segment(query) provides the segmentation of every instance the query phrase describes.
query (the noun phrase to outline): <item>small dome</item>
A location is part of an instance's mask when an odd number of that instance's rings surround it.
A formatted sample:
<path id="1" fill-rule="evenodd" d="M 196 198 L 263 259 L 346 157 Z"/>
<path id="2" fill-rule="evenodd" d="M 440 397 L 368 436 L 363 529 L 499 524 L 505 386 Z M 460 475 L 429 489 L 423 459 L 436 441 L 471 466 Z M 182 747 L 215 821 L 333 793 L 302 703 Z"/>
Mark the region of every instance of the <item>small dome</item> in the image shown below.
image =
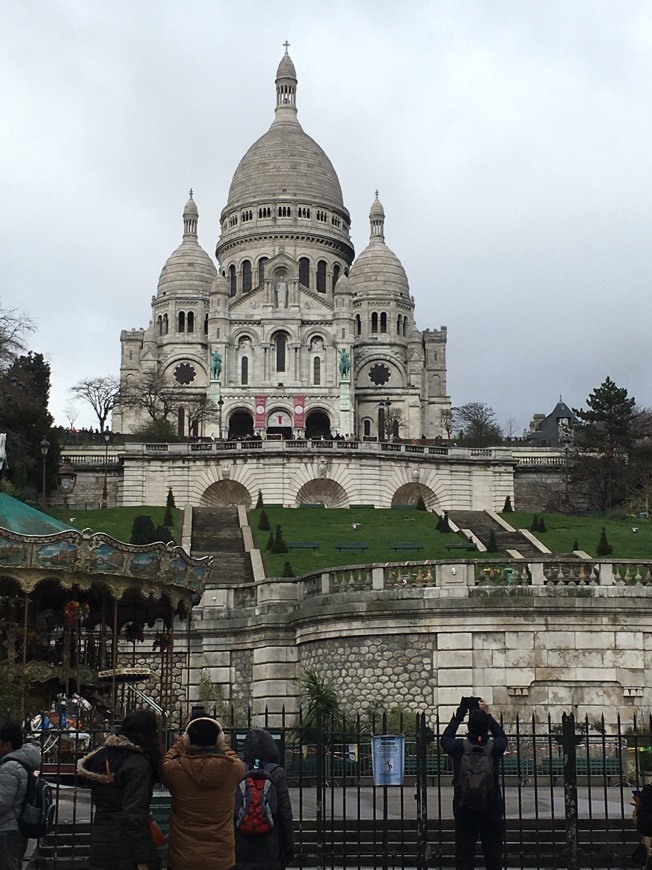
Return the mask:
<path id="1" fill-rule="evenodd" d="M 296 80 L 297 76 L 294 64 L 290 57 L 286 52 L 278 66 L 276 77 L 276 79 L 285 78 L 292 78 Z"/>
<path id="2" fill-rule="evenodd" d="M 375 199 L 370 210 L 370 242 L 355 260 L 351 268 L 349 280 L 353 292 L 359 294 L 377 290 L 382 292 L 397 291 L 402 295 L 409 296 L 409 286 L 406 273 L 398 257 L 389 249 L 384 240 L 384 227 L 385 213 L 376 191 Z"/>
<path id="3" fill-rule="evenodd" d="M 170 255 L 161 272 L 158 283 L 158 295 L 208 293 L 217 274 L 217 269 L 207 252 L 202 249 L 197 240 L 198 210 L 193 198 L 191 189 L 189 199 L 184 208 L 183 217 L 184 232 L 182 244 Z"/>
<path id="4" fill-rule="evenodd" d="M 369 216 L 371 221 L 378 218 L 383 219 L 385 218 L 384 210 L 381 203 L 379 199 L 378 190 L 375 194 L 375 199 L 371 207 Z"/>
<path id="5" fill-rule="evenodd" d="M 197 206 L 193 198 L 193 192 L 191 188 L 189 195 L 189 199 L 184 209 L 184 218 L 187 216 L 191 216 L 198 217 L 198 211 Z"/>

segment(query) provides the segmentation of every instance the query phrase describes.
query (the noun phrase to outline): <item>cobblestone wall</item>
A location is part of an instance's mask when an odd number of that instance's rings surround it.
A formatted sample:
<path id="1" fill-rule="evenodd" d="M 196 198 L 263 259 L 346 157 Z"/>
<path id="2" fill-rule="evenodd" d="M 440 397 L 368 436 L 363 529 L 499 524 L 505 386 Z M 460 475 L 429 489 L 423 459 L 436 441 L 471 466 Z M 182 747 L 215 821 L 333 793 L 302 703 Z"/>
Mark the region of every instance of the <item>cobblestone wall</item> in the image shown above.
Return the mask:
<path id="1" fill-rule="evenodd" d="M 148 643 L 136 645 L 135 660 L 130 643 L 129 650 L 125 649 L 120 651 L 118 657 L 118 667 L 127 667 L 149 668 L 154 675 L 151 679 L 133 684 L 141 691 L 150 697 L 157 703 L 164 706 L 162 702 L 160 678 L 162 661 L 161 653 L 148 650 Z M 180 710 L 185 712 L 186 696 L 187 663 L 185 653 L 173 653 L 172 674 L 172 698 L 171 711 L 174 718 Z"/>
<path id="2" fill-rule="evenodd" d="M 435 639 L 431 636 L 387 635 L 383 637 L 351 638 L 344 640 L 326 640 L 301 647 L 299 669 L 314 669 L 333 684 L 344 709 L 349 713 L 363 713 L 375 705 L 389 709 L 398 703 L 406 709 L 419 710 L 432 706 L 433 646 Z"/>
<path id="3" fill-rule="evenodd" d="M 253 650 L 240 650 L 232 652 L 231 661 L 234 676 L 234 680 L 231 689 L 231 695 L 230 700 L 233 705 L 237 707 L 248 707 L 252 702 L 251 688 L 253 679 Z"/>

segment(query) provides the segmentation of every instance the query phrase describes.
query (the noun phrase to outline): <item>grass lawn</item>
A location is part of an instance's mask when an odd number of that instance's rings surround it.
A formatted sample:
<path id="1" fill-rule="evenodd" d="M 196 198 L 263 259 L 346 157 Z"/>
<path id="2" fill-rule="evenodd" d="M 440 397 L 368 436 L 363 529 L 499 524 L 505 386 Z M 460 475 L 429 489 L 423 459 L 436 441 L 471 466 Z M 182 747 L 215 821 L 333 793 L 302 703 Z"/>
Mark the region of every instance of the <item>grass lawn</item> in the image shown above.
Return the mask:
<path id="1" fill-rule="evenodd" d="M 149 515 L 152 519 L 155 526 L 163 524 L 166 508 L 157 506 L 145 506 L 141 507 L 126 507 L 99 509 L 87 511 L 56 509 L 50 509 L 48 513 L 63 522 L 68 523 L 80 531 L 86 528 L 90 528 L 95 532 L 103 532 L 123 542 L 129 542 L 131 537 L 131 531 L 134 518 L 140 515 Z M 173 515 L 175 523 L 171 531 L 176 542 L 181 542 L 181 511 L 173 508 Z"/>
<path id="2" fill-rule="evenodd" d="M 605 528 L 608 542 L 613 548 L 612 558 L 652 559 L 652 523 L 647 519 L 615 519 L 604 517 L 586 517 L 547 513 L 536 515 L 543 518 L 547 531 L 543 533 L 534 533 L 554 554 L 571 553 L 576 541 L 580 549 L 595 557 L 602 529 Z M 517 512 L 501 513 L 501 517 L 516 528 L 530 529 L 534 515 L 530 513 Z M 632 532 L 633 527 L 638 529 L 637 533 Z"/>
<path id="3" fill-rule="evenodd" d="M 291 550 L 286 554 L 273 554 L 265 550 L 271 532 L 258 529 L 261 509 L 249 511 L 249 520 L 258 548 L 262 551 L 268 576 L 281 576 L 286 561 L 290 562 L 296 575 L 328 567 L 375 562 L 397 562 L 452 558 L 474 558 L 476 554 L 458 550 L 446 551 L 446 544 L 460 543 L 461 539 L 453 534 L 442 534 L 436 530 L 437 516 L 414 509 L 320 509 L 302 508 L 290 509 L 266 507 L 265 511 L 273 531 L 278 523 L 282 525 L 284 541 L 316 541 L 320 545 L 318 550 Z M 338 541 L 367 543 L 368 547 L 364 552 L 335 550 L 335 545 Z M 421 551 L 411 550 L 391 551 L 390 544 L 401 541 L 418 542 L 424 546 Z M 353 530 L 353 524 L 361 524 L 359 529 Z"/>

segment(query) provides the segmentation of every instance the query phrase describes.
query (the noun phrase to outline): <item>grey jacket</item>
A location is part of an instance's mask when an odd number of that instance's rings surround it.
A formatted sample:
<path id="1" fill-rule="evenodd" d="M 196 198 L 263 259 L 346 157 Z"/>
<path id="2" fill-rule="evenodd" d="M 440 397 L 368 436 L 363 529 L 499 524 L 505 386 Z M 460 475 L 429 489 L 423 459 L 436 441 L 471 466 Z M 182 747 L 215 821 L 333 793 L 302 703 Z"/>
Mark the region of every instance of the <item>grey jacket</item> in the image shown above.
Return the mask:
<path id="1" fill-rule="evenodd" d="M 26 743 L 19 749 L 12 751 L 0 759 L 0 835 L 18 830 L 17 818 L 21 811 L 26 794 L 29 775 L 24 767 L 18 761 L 23 762 L 33 772 L 41 766 L 41 752 L 34 744 Z"/>

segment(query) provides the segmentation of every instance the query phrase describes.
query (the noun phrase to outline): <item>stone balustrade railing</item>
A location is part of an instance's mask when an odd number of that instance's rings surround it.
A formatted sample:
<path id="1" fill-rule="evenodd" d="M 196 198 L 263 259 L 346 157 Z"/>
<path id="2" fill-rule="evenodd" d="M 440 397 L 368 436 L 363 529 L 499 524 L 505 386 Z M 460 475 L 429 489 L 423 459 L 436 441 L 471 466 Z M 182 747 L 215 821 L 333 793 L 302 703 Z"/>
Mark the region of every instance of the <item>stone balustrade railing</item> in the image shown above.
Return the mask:
<path id="1" fill-rule="evenodd" d="M 492 561 L 471 560 L 456 562 L 436 561 L 396 563 L 381 565 L 347 566 L 308 574 L 298 578 L 269 578 L 257 583 L 218 590 L 218 598 L 213 605 L 237 610 L 262 604 L 271 605 L 281 602 L 296 602 L 320 596 L 338 595 L 344 593 L 419 588 L 445 591 L 457 588 L 457 593 L 484 588 L 503 588 L 507 595 L 510 588 L 530 587 L 535 595 L 537 589 L 547 595 L 552 587 L 563 587 L 569 590 L 587 587 L 638 588 L 652 591 L 652 561 L 631 560 L 605 561 L 553 557 L 545 560 L 518 560 Z"/>

